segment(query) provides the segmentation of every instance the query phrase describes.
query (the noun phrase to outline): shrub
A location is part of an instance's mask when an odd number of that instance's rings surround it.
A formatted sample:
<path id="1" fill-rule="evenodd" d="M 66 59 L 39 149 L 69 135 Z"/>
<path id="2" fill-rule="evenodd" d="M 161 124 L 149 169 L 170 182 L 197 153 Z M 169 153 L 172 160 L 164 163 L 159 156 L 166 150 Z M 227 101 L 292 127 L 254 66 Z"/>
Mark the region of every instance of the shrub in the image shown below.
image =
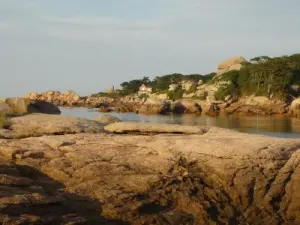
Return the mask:
<path id="1" fill-rule="evenodd" d="M 167 95 L 169 99 L 174 100 L 172 101 L 180 99 L 183 97 L 184 91 L 181 89 L 179 89 L 175 91 L 168 91 Z"/>
<path id="2" fill-rule="evenodd" d="M 191 99 L 196 100 L 204 100 L 202 98 L 204 97 L 201 96 L 193 95 L 191 98 Z"/>
<path id="3" fill-rule="evenodd" d="M 230 82 L 235 84 L 237 81 L 238 76 L 239 78 L 239 71 L 233 70 L 234 71 L 230 71 L 225 73 L 220 76 L 219 80 L 226 81 L 230 81 Z"/>
<path id="4" fill-rule="evenodd" d="M 139 96 L 140 99 L 145 99 L 149 98 L 149 95 L 145 93 L 144 93 L 140 95 Z"/>
<path id="5" fill-rule="evenodd" d="M 0 112 L 0 128 L 8 129 L 9 128 L 11 124 L 10 120 L 6 115 L 5 113 Z"/>
<path id="6" fill-rule="evenodd" d="M 187 92 L 186 90 L 186 94 L 190 94 L 196 92 L 197 91 L 197 87 L 194 85 L 192 86 L 191 87 Z"/>
<path id="7" fill-rule="evenodd" d="M 215 95 L 217 100 L 224 100 L 227 95 L 238 96 L 239 96 L 239 92 L 237 88 L 234 84 L 231 84 L 226 87 L 220 88 L 219 89 L 216 93 L 216 95 Z"/>

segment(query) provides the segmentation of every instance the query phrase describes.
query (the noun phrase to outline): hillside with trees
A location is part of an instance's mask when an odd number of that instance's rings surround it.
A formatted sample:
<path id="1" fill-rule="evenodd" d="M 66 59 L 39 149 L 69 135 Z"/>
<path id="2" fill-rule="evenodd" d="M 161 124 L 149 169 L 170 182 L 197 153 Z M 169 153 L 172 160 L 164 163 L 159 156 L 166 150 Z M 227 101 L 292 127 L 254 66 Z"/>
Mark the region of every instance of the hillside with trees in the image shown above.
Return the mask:
<path id="1" fill-rule="evenodd" d="M 249 63 L 246 63 L 240 71 L 231 71 L 224 74 L 218 78 L 221 80 L 230 81 L 231 83 L 226 90 L 219 90 L 220 97 L 227 94 L 238 95 L 238 96 L 245 95 L 249 95 L 253 94 L 259 96 L 265 96 L 269 98 L 273 98 L 285 100 L 299 96 L 300 78 L 300 54 L 296 54 L 294 55 L 271 58 L 266 56 L 258 57 L 251 59 Z"/>
<path id="2" fill-rule="evenodd" d="M 210 84 L 210 85 L 217 84 L 220 82 L 227 82 L 226 86 L 220 86 L 215 94 L 216 100 L 223 100 L 226 96 L 230 95 L 238 97 L 251 95 L 260 96 L 265 96 L 271 99 L 278 99 L 286 101 L 298 97 L 300 93 L 300 54 L 293 54 L 295 55 L 276 57 L 273 58 L 266 56 L 255 57 L 248 62 L 243 62 L 240 70 L 234 70 L 218 75 L 215 73 L 211 73 L 206 75 L 196 74 L 185 75 L 178 73 L 170 74 L 162 76 L 157 76 L 153 79 L 146 77 L 123 82 L 120 85 L 122 89 L 112 94 L 98 93 L 98 95 L 108 96 L 112 95 L 115 97 L 136 94 L 142 84 L 144 84 L 153 89 L 153 93 L 167 93 L 170 99 L 178 99 L 183 97 L 184 93 L 188 94 L 198 91 L 194 86 L 189 90 L 185 90 L 180 87 L 181 83 L 186 81 L 193 82 L 196 84 L 201 80 L 201 85 Z M 179 84 L 179 88 L 173 91 L 169 91 L 169 86 L 172 84 Z M 204 98 L 200 96 L 193 95 L 198 98 Z"/>

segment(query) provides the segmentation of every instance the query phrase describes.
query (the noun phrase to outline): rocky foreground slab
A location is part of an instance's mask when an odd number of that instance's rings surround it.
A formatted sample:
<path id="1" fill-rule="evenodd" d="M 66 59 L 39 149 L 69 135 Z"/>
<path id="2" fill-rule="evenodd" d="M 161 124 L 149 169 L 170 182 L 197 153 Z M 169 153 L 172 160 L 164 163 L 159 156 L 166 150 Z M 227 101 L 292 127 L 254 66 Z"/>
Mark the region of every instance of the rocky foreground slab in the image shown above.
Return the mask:
<path id="1" fill-rule="evenodd" d="M 0 222 L 7 224 L 273 224 L 300 224 L 300 139 L 282 139 L 241 133 L 224 129 L 212 128 L 198 134 L 156 134 L 144 132 L 140 134 L 132 134 L 128 128 L 126 134 L 117 134 L 103 131 L 101 124 L 94 121 L 90 126 L 100 126 L 96 133 L 82 133 L 86 131 L 78 129 L 74 134 L 54 135 L 13 139 L 0 139 Z"/>

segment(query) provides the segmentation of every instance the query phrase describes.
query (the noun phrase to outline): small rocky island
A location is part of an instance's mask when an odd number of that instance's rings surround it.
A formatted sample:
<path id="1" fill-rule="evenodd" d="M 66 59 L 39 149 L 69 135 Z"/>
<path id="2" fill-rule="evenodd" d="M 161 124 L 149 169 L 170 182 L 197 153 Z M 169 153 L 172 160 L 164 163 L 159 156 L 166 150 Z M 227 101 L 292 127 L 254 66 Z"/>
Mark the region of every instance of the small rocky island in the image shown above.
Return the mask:
<path id="1" fill-rule="evenodd" d="M 170 225 L 187 224 L 300 224 L 300 139 L 284 139 L 241 133 L 234 131 L 212 127 L 201 127 L 155 124 L 124 123 L 110 118 L 98 118 L 94 120 L 75 118 L 59 115 L 59 109 L 52 104 L 20 98 L 8 99 L 1 103 L 0 134 L 0 223 L 5 224 L 129 224 L 137 225 L 146 224 Z"/>
<path id="2" fill-rule="evenodd" d="M 240 115 L 285 115 L 298 117 L 300 114 L 300 54 L 272 58 L 265 56 L 257 57 L 248 61 L 242 57 L 234 57 L 219 63 L 217 72 L 204 75 L 197 74 L 183 75 L 178 73 L 157 77 L 152 80 L 146 77 L 121 83 L 121 90 L 116 90 L 112 88 L 106 91 L 86 96 L 80 96 L 74 91 L 67 91 L 64 93 L 57 91 L 48 91 L 41 93 L 31 93 L 25 96 L 26 99 L 49 102 L 59 106 L 66 106 L 77 107 L 75 106 L 98 108 L 102 112 L 108 112 L 112 111 L 121 112 L 132 112 L 146 114 L 168 114 L 172 113 L 181 114 L 186 114 L 209 115 L 211 116 L 235 114 Z"/>

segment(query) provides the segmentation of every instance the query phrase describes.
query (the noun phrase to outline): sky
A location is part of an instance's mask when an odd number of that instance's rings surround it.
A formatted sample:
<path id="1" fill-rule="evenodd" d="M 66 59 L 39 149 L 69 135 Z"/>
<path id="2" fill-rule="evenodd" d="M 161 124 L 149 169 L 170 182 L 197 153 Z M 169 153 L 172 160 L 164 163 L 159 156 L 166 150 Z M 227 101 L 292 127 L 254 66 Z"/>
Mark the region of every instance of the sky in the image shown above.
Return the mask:
<path id="1" fill-rule="evenodd" d="M 30 92 L 40 92 L 50 90 L 64 91 L 69 89 L 77 91 L 81 96 L 102 91 L 113 86 L 118 87 L 122 82 L 147 76 L 151 78 L 165 74 L 176 73 L 190 74 L 194 73 L 205 74 L 216 71 L 218 63 L 232 56 L 243 56 L 247 59 L 262 55 L 275 56 L 288 55 L 300 52 L 300 16 L 299 12 L 300 0 L 247 0 L 128 0 L 0 0 L 0 97 L 22 96 Z"/>

